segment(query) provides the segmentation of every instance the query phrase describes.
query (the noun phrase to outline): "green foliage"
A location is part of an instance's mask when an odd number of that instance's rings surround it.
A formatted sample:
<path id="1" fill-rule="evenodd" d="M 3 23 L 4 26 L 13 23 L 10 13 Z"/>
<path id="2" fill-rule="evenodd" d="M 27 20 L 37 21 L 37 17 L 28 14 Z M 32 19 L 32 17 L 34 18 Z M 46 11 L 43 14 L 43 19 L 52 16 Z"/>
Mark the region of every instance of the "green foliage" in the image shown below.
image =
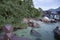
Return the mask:
<path id="1" fill-rule="evenodd" d="M 29 27 L 28 26 L 28 24 L 22 23 L 17 23 L 13 25 L 15 28 L 21 28 L 21 29 Z"/>
<path id="2" fill-rule="evenodd" d="M 24 1 L 18 0 L 0 0 L 0 26 L 1 26 L 5 24 L 20 25 L 21 23 L 21 20 L 26 17 L 35 18 L 39 16 L 41 16 L 42 10 L 41 9 L 37 9 L 33 7 L 33 3 L 32 0 L 22 0 Z M 39 10 L 40 10 L 40 11 L 39 12 Z M 21 25 L 21 26 L 22 26 L 23 25 Z"/>

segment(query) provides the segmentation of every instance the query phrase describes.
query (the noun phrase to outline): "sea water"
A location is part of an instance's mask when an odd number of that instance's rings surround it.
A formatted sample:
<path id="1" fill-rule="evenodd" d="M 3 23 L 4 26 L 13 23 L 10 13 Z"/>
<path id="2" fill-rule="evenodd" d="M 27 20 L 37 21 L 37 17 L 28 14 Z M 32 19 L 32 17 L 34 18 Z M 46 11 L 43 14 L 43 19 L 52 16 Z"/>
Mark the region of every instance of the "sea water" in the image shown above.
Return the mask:
<path id="1" fill-rule="evenodd" d="M 54 29 L 57 27 L 55 26 L 60 26 L 60 22 L 54 23 L 46 23 L 38 21 L 35 21 L 39 24 L 39 28 L 34 28 L 34 30 L 38 32 L 39 34 L 40 32 L 40 37 L 35 36 L 30 34 L 30 29 L 31 31 L 32 27 L 27 27 L 29 28 L 25 29 L 18 30 L 14 32 L 17 36 L 21 37 L 30 38 L 32 40 L 55 40 L 53 32 L 53 28 Z"/>

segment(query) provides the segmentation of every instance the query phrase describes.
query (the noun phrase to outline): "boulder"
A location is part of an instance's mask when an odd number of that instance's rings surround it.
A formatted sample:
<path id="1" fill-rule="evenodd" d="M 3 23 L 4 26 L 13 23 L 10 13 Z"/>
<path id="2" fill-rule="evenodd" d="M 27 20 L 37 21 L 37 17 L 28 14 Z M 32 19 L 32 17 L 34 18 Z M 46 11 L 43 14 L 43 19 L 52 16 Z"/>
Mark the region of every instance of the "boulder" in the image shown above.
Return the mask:
<path id="1" fill-rule="evenodd" d="M 47 17 L 45 17 L 41 20 L 44 22 L 50 22 L 50 19 Z"/>

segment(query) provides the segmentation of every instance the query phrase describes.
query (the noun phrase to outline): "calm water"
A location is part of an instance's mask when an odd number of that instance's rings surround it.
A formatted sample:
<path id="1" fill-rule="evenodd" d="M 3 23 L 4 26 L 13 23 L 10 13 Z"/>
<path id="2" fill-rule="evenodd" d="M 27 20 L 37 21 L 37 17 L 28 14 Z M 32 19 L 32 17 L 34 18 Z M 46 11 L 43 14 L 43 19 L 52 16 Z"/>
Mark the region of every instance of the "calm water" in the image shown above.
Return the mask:
<path id="1" fill-rule="evenodd" d="M 48 23 L 42 23 L 44 22 L 37 21 L 38 25 L 39 23 L 39 28 L 34 28 L 34 30 L 35 30 L 41 34 L 41 36 L 40 37 L 34 36 L 30 34 L 31 27 L 29 27 L 26 29 L 19 30 L 15 31 L 16 35 L 21 36 L 19 37 L 23 36 L 22 37 L 30 38 L 32 40 L 55 40 L 54 37 L 53 30 L 55 27 L 60 25 L 60 22 L 54 23 L 50 23 L 46 24 Z"/>

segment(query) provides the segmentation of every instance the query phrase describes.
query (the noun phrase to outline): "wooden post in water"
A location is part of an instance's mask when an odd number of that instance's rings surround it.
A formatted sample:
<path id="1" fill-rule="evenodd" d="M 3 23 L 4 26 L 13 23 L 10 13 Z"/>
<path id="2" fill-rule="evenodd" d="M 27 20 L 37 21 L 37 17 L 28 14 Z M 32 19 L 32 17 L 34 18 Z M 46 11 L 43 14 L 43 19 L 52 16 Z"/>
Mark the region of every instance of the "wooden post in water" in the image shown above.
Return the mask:
<path id="1" fill-rule="evenodd" d="M 13 29 L 12 25 L 7 24 L 7 26 L 6 24 L 3 28 L 4 34 L 5 32 L 4 36 L 4 40 L 11 40 L 11 39 L 13 35 Z"/>

